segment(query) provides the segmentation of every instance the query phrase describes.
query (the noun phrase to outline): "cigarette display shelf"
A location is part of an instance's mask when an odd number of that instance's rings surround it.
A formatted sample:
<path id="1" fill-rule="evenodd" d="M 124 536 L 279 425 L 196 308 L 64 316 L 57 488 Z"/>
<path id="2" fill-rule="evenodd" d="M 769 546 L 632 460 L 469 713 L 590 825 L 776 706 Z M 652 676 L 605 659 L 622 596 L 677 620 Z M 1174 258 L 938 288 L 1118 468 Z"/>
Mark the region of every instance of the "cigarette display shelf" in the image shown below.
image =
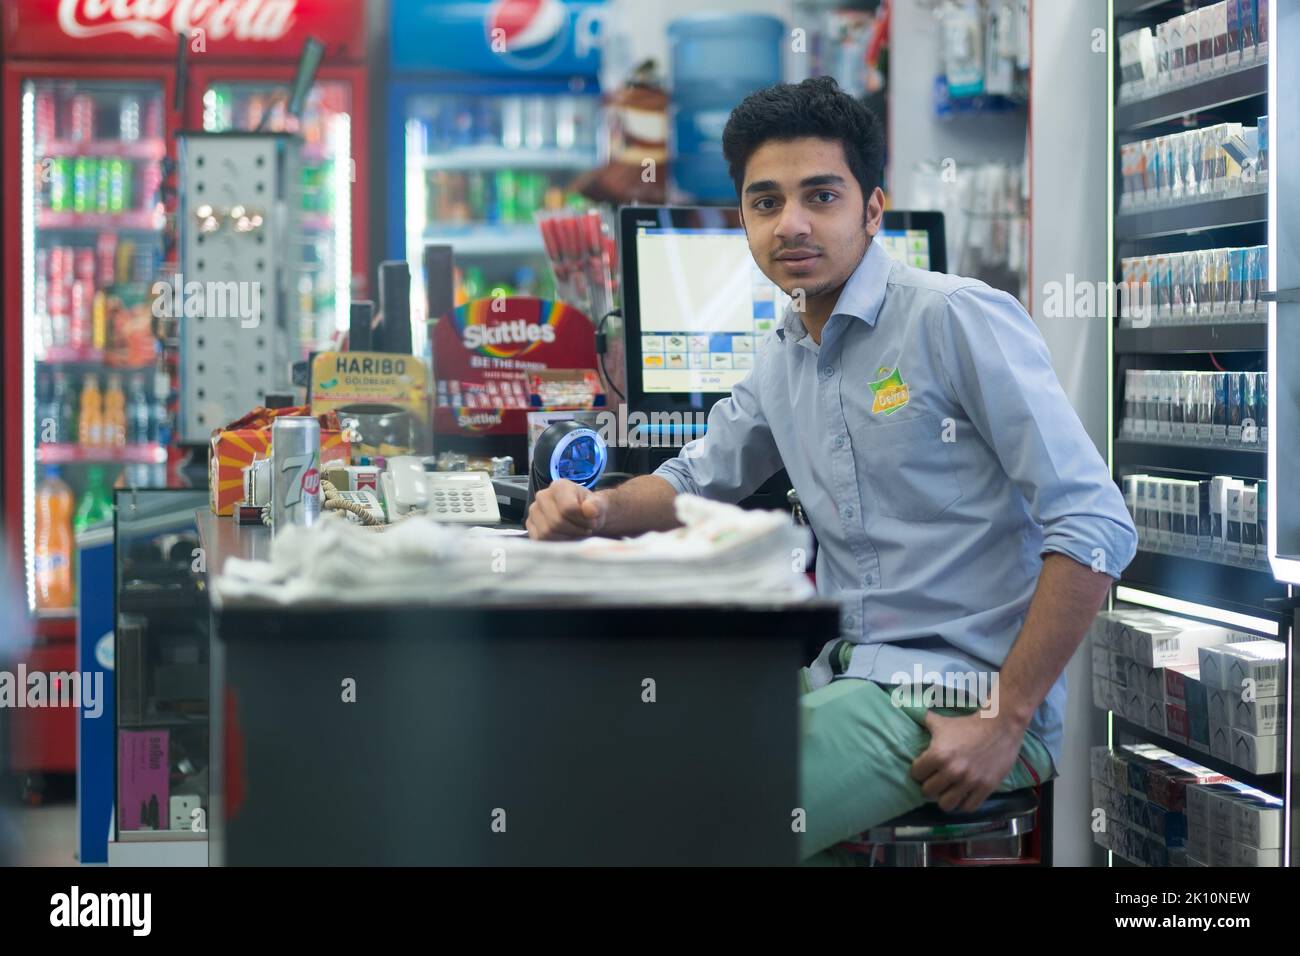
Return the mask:
<path id="1" fill-rule="evenodd" d="M 1197 82 L 1161 91 L 1147 97 L 1123 102 L 1116 107 L 1115 122 L 1117 130 L 1132 131 L 1159 124 L 1172 122 L 1187 116 L 1255 98 L 1264 98 L 1267 94 L 1267 62 L 1248 65 L 1236 70 L 1202 79 Z"/>
<path id="2" fill-rule="evenodd" d="M 1279 621 L 1280 613 L 1275 602 L 1285 597 L 1285 587 L 1275 581 L 1270 572 L 1259 567 L 1246 567 L 1184 554 L 1163 553 L 1143 548 L 1138 551 L 1122 576 L 1121 585 L 1186 601 L 1273 621 Z"/>
<path id="3" fill-rule="evenodd" d="M 1116 465 L 1194 473 L 1200 475 L 1221 474 L 1244 479 L 1263 480 L 1267 479 L 1267 464 L 1266 449 L 1262 446 L 1256 449 L 1243 446 L 1200 445 L 1129 438 L 1118 438 L 1114 445 L 1114 461 Z"/>
<path id="4" fill-rule="evenodd" d="M 1153 742 L 1167 750 L 1219 773 L 1268 793 L 1279 795 L 1283 792 L 1282 773 L 1254 774 L 1206 751 L 1192 746 L 1185 741 L 1157 733 L 1142 725 L 1134 723 L 1118 714 L 1113 715 L 1113 727 L 1118 743 L 1139 742 Z M 1117 739 L 1122 735 L 1131 739 L 1123 740 Z"/>
<path id="5" fill-rule="evenodd" d="M 1122 209 L 1117 217 L 1116 237 L 1120 242 L 1141 240 L 1267 222 L 1268 198 L 1266 189 L 1249 194 L 1215 198 L 1163 207 Z"/>
<path id="6" fill-rule="evenodd" d="M 1177 0 L 1114 0 L 1113 8 L 1115 17 L 1120 20 L 1134 18 L 1140 18 L 1154 22 L 1161 18 L 1152 16 L 1155 11 L 1165 8 L 1171 11 L 1171 15 L 1183 12 L 1183 4 Z"/>
<path id="7" fill-rule="evenodd" d="M 1223 322 L 1208 324 L 1156 326 L 1141 328 L 1117 328 L 1114 334 L 1115 351 L 1120 354 L 1150 354 L 1243 351 L 1264 351 L 1267 347 L 1267 321 L 1250 321 L 1246 322 Z"/>

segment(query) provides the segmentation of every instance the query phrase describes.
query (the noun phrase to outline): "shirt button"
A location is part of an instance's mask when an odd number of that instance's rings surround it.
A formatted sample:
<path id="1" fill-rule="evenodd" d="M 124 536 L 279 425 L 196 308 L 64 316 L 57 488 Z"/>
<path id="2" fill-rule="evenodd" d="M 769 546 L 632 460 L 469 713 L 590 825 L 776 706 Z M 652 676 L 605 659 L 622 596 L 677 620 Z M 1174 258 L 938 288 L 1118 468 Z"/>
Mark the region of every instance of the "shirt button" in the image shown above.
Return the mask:
<path id="1" fill-rule="evenodd" d="M 846 507 L 844 510 L 844 516 L 849 519 L 853 519 L 854 511 L 852 507 Z"/>
<path id="2" fill-rule="evenodd" d="M 834 376 L 834 368 L 831 366 L 827 366 L 824 371 L 824 376 L 829 379 Z"/>
<path id="3" fill-rule="evenodd" d="M 842 448 L 844 444 L 844 438 L 841 436 L 837 436 L 834 443 L 836 448 Z"/>
<path id="4" fill-rule="evenodd" d="M 874 580 L 872 575 L 868 574 L 865 578 L 865 585 L 869 587 L 874 586 Z"/>
<path id="5" fill-rule="evenodd" d="M 851 629 L 856 626 L 856 618 L 852 616 L 848 616 L 845 621 L 846 626 Z"/>

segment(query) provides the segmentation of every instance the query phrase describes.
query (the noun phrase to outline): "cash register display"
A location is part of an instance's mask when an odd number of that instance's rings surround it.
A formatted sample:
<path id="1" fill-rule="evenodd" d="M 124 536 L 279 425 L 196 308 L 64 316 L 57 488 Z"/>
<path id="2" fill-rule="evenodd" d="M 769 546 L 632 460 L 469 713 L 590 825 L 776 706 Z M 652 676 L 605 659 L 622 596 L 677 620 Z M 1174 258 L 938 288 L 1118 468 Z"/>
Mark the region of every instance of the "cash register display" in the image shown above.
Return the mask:
<path id="1" fill-rule="evenodd" d="M 636 244 L 639 283 L 641 389 L 646 393 L 727 393 L 752 369 L 758 345 L 778 324 L 790 299 L 762 273 L 751 256 L 743 228 L 637 227 Z M 930 269 L 929 233 L 923 229 L 882 230 L 875 239 L 894 258 L 922 269 Z"/>

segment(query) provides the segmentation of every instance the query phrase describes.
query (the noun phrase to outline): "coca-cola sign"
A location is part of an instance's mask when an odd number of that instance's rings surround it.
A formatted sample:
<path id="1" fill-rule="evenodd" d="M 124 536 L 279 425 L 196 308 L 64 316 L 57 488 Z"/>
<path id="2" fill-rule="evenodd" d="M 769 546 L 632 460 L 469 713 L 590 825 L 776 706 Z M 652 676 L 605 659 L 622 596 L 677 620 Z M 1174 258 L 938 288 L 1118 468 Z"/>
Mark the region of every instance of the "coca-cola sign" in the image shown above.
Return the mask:
<path id="1" fill-rule="evenodd" d="M 0 7 L 6 50 L 19 57 L 67 57 L 124 60 L 174 58 L 178 34 L 188 39 L 193 56 L 209 55 L 218 58 L 296 58 L 307 36 L 316 37 L 326 45 L 326 63 L 365 59 L 365 0 L 3 0 Z"/>
<path id="2" fill-rule="evenodd" d="M 136 38 L 154 36 L 169 39 L 179 33 L 191 38 L 198 31 L 208 39 L 219 40 L 232 36 L 241 41 L 271 41 L 283 38 L 293 25 L 296 0 L 59 0 L 58 21 L 60 27 L 68 36 L 84 38 L 114 33 L 124 33 Z"/>

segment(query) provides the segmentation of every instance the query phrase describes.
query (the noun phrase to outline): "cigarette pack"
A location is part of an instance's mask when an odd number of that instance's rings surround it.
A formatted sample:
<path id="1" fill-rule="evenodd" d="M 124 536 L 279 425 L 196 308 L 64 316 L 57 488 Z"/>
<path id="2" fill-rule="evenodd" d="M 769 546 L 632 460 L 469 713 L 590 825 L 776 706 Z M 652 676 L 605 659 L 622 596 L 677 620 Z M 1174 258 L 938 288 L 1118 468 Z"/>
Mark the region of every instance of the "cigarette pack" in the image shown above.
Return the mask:
<path id="1" fill-rule="evenodd" d="M 1224 71 L 1227 61 L 1228 23 L 1227 0 L 1220 0 L 1208 8 L 1211 12 L 1212 34 L 1212 70 L 1219 73 Z M 1235 8 L 1237 0 L 1232 0 L 1232 4 Z"/>
<path id="2" fill-rule="evenodd" d="M 1144 694 L 1142 696 L 1144 712 L 1144 716 L 1141 722 L 1149 731 L 1161 735 L 1165 735 L 1167 730 L 1165 707 L 1163 699 L 1156 699 Z"/>
<path id="3" fill-rule="evenodd" d="M 1211 480 L 1198 480 L 1197 485 L 1196 498 L 1198 513 L 1197 524 L 1198 528 L 1197 553 L 1201 555 L 1208 555 L 1212 549 L 1213 536 L 1210 506 L 1212 487 Z"/>
<path id="4" fill-rule="evenodd" d="M 1171 545 L 1176 550 L 1186 550 L 1187 546 L 1186 523 L 1186 511 L 1184 501 L 1184 481 L 1177 479 L 1169 479 L 1170 497 Z"/>
<path id="5" fill-rule="evenodd" d="M 1257 17 L 1256 22 L 1256 58 L 1261 61 L 1268 59 L 1269 43 L 1268 21 L 1269 17 L 1269 0 L 1256 0 Z"/>
<path id="6" fill-rule="evenodd" d="M 1128 614 L 1122 623 L 1129 636 L 1129 645 L 1132 658 L 1137 664 L 1146 668 L 1161 668 L 1173 665 L 1196 665 L 1199 661 L 1198 651 L 1202 647 L 1226 643 L 1233 632 L 1229 629 L 1218 625 L 1205 624 L 1186 618 L 1154 611 L 1137 612 L 1118 612 Z M 1161 678 L 1160 696 L 1163 696 L 1163 674 Z"/>
<path id="7" fill-rule="evenodd" d="M 1241 440 L 1243 444 L 1252 445 L 1258 444 L 1259 434 L 1258 377 L 1257 373 L 1247 372 L 1241 374 L 1242 416 L 1242 425 Z"/>
<path id="8" fill-rule="evenodd" d="M 1138 476 L 1128 475 L 1122 479 L 1123 493 L 1125 504 L 1139 536 L 1139 544 L 1141 541 L 1141 522 L 1138 515 Z"/>
<path id="9" fill-rule="evenodd" d="M 1197 74 L 1203 78 L 1209 76 L 1213 70 L 1213 53 L 1214 19 L 1212 6 L 1201 7 L 1197 13 L 1198 63 Z"/>
<path id="10" fill-rule="evenodd" d="M 1174 479 L 1160 478 L 1158 488 L 1159 492 L 1158 511 L 1160 526 L 1160 532 L 1159 539 L 1161 547 L 1171 550 L 1174 545 L 1172 527 L 1173 505 L 1172 499 Z"/>
<path id="11" fill-rule="evenodd" d="M 1227 423 L 1227 440 L 1231 443 L 1237 443 L 1241 442 L 1243 414 L 1243 373 L 1235 372 L 1229 372 L 1227 377 L 1226 417 Z"/>
<path id="12" fill-rule="evenodd" d="M 1146 489 L 1146 505 L 1145 520 L 1146 532 L 1145 539 L 1147 548 L 1153 550 L 1160 549 L 1163 545 L 1161 530 L 1159 502 L 1161 478 L 1147 477 L 1143 482 Z"/>
<path id="13" fill-rule="evenodd" d="M 1200 409 L 1199 376 L 1194 372 L 1180 373 L 1180 395 L 1182 403 L 1183 435 L 1183 440 L 1190 443 L 1196 443 L 1199 439 Z"/>
<path id="14" fill-rule="evenodd" d="M 1242 500 L 1242 531 L 1241 554 L 1244 560 L 1253 562 L 1256 556 L 1257 538 L 1258 499 L 1257 487 L 1248 486 L 1243 489 Z"/>
<path id="15" fill-rule="evenodd" d="M 1257 444 L 1267 448 L 1269 431 L 1268 426 L 1269 405 L 1268 386 L 1268 372 L 1256 373 L 1255 396 L 1256 420 L 1258 432 Z"/>
<path id="16" fill-rule="evenodd" d="M 1233 479 L 1223 476 L 1216 476 L 1210 480 L 1210 500 L 1209 505 L 1211 529 L 1211 556 L 1217 558 L 1225 555 L 1227 534 L 1226 523 L 1227 493 Z"/>
<path id="17" fill-rule="evenodd" d="M 1238 843 L 1262 849 L 1275 849 L 1281 846 L 1283 800 L 1268 793 L 1242 794 L 1235 804 L 1234 837 Z"/>
<path id="18" fill-rule="evenodd" d="M 1278 697 L 1263 698 L 1246 700 L 1240 699 L 1236 700 L 1231 716 L 1231 725 L 1233 729 L 1257 736 L 1269 736 L 1284 733 L 1284 716 L 1283 699 Z"/>
<path id="19" fill-rule="evenodd" d="M 1260 481 L 1257 486 L 1257 507 L 1258 511 L 1257 524 L 1256 557 L 1257 563 L 1268 564 L 1268 481 Z"/>
<path id="20" fill-rule="evenodd" d="M 1284 746 L 1285 734 L 1258 736 L 1241 731 L 1234 731 L 1232 735 L 1233 745 L 1233 753 L 1232 760 L 1235 765 L 1249 772 L 1257 774 L 1266 774 L 1280 772 L 1284 763 Z"/>
<path id="21" fill-rule="evenodd" d="M 1228 375 L 1224 373 L 1211 373 L 1211 382 L 1213 406 L 1211 414 L 1211 441 L 1215 443 L 1225 443 L 1228 438 Z"/>
<path id="22" fill-rule="evenodd" d="M 1167 736 L 1182 743 L 1190 744 L 1190 720 L 1186 707 L 1182 704 L 1165 702 L 1165 723 Z"/>
<path id="23" fill-rule="evenodd" d="M 1236 808 L 1237 802 L 1245 795 L 1254 796 L 1263 793 L 1246 784 L 1224 777 L 1216 786 L 1209 788 L 1209 829 L 1214 836 L 1235 840 Z"/>
<path id="24" fill-rule="evenodd" d="M 1239 0 L 1240 42 L 1241 58 L 1243 62 L 1253 62 L 1256 58 L 1256 0 Z"/>
<path id="25" fill-rule="evenodd" d="M 1226 731 L 1231 729 L 1231 716 L 1232 710 L 1239 695 L 1235 692 L 1228 689 L 1208 686 L 1202 679 L 1201 686 L 1205 689 L 1207 720 L 1212 735 L 1215 728 L 1221 728 Z"/>
<path id="26" fill-rule="evenodd" d="M 1240 8 L 1240 0 L 1228 0 L 1226 7 L 1227 32 L 1226 41 L 1226 52 L 1224 64 L 1227 69 L 1235 69 L 1241 63 Z"/>
<path id="27" fill-rule="evenodd" d="M 1212 375 L 1210 373 L 1196 372 L 1198 410 L 1196 439 L 1200 443 L 1208 443 L 1212 441 L 1214 425 L 1214 417 L 1216 406 Z"/>
<path id="28" fill-rule="evenodd" d="M 1242 523 L 1243 517 L 1242 502 L 1243 484 L 1234 480 L 1227 488 L 1227 500 L 1225 518 L 1225 554 L 1234 558 L 1240 558 L 1242 553 Z"/>

